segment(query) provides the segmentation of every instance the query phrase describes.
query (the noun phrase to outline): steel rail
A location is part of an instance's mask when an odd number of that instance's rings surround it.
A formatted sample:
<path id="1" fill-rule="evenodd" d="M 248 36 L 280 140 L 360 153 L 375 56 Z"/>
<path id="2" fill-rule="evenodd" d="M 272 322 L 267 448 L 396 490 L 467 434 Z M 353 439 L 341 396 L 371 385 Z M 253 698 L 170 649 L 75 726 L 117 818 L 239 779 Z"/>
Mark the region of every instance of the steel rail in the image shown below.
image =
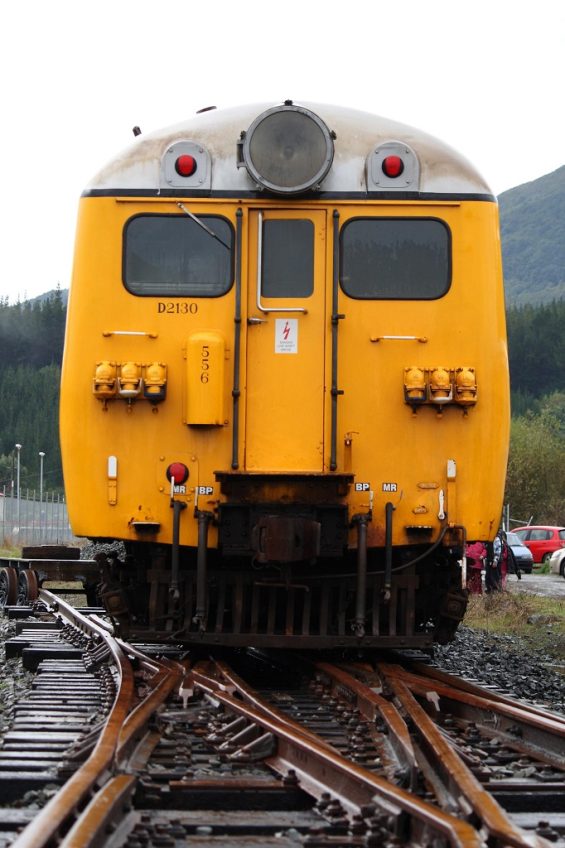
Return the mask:
<path id="1" fill-rule="evenodd" d="M 212 697 L 228 709 L 265 729 L 277 739 L 277 754 L 265 760 L 266 764 L 278 773 L 285 775 L 290 770 L 294 771 L 302 789 L 319 799 L 325 791 L 335 795 L 351 813 L 358 814 L 363 805 L 382 805 L 388 813 L 392 811 L 404 814 L 424 828 L 429 828 L 441 834 L 451 845 L 463 848 L 478 848 L 483 844 L 480 836 L 471 825 L 432 806 L 356 764 L 352 763 L 329 747 L 313 734 L 291 728 L 287 722 L 283 723 L 250 706 L 226 691 L 225 685 L 213 687 L 214 680 L 195 674 L 193 669 L 189 674 L 194 677 L 194 685 L 212 693 Z"/>
<path id="2" fill-rule="evenodd" d="M 157 709 L 167 700 L 173 689 L 178 687 L 186 672 L 184 665 L 166 659 L 156 660 L 149 658 L 132 645 L 117 639 L 117 643 L 128 658 L 134 658 L 142 668 L 153 674 L 150 681 L 151 689 L 141 701 L 135 705 L 125 720 L 119 732 L 114 758 L 114 769 L 129 769 L 128 752 L 142 733 L 146 730 L 147 725 Z M 89 803 L 60 843 L 60 848 L 86 848 L 86 846 L 103 844 L 104 831 L 119 814 L 133 793 L 138 778 L 131 774 L 118 774 L 107 782 Z M 156 743 L 153 739 L 153 744 L 147 748 L 149 754 Z"/>
<path id="3" fill-rule="evenodd" d="M 112 656 L 119 678 L 115 700 L 99 738 L 89 758 L 69 779 L 61 789 L 34 818 L 12 844 L 12 848 L 41 848 L 60 836 L 81 805 L 101 780 L 105 780 L 112 766 L 120 730 L 132 705 L 135 694 L 133 670 L 125 655 L 113 637 L 103 628 L 93 623 L 68 604 L 47 590 L 40 589 L 39 598 L 58 615 L 91 637 L 96 635 L 105 643 Z"/>
<path id="4" fill-rule="evenodd" d="M 410 690 L 427 699 L 432 691 L 445 702 L 446 710 L 461 717 L 469 718 L 464 711 L 472 709 L 474 719 L 477 713 L 486 716 L 498 715 L 497 729 L 501 730 L 504 726 L 519 725 L 522 731 L 520 743 L 530 753 L 561 771 L 565 762 L 565 723 L 558 716 L 535 709 L 531 710 L 525 705 L 519 705 L 507 699 L 492 697 L 485 691 L 480 695 L 467 691 L 454 689 L 451 685 L 432 680 L 426 677 L 409 672 L 399 666 L 383 664 L 378 667 L 387 678 L 401 679 Z"/>
<path id="5" fill-rule="evenodd" d="M 89 846 L 103 846 L 105 842 L 104 835 L 117 824 L 124 810 L 131 802 L 131 798 L 137 783 L 137 776 L 121 774 L 111 778 L 96 794 L 88 806 L 81 814 L 69 832 L 59 843 L 59 848 L 89 848 Z"/>
<path id="6" fill-rule="evenodd" d="M 38 591 L 38 601 L 43 602 L 46 606 L 54 615 L 59 617 L 83 632 L 86 635 L 90 637 L 97 636 L 105 639 L 109 636 L 112 637 L 111 628 L 96 616 L 90 617 L 81 613 L 74 607 L 49 590 L 41 588 Z M 115 652 L 119 655 L 119 650 Z"/>
<path id="7" fill-rule="evenodd" d="M 411 666 L 412 672 L 423 678 L 435 680 L 448 686 L 483 698 L 515 708 L 516 700 L 480 685 L 463 680 L 432 666 L 428 666 L 422 663 L 414 662 Z M 565 730 L 565 716 L 535 705 L 527 704 L 527 714 L 539 716 L 543 719 L 548 719 L 563 725 Z"/>
<path id="8" fill-rule="evenodd" d="M 148 658 L 136 648 L 112 636 L 104 622 L 94 621 L 46 590 L 41 590 L 39 598 L 61 618 L 91 637 L 95 636 L 103 641 L 112 657 L 119 676 L 118 690 L 111 710 L 91 755 L 18 837 L 13 844 L 14 848 L 40 848 L 53 841 L 66 848 L 80 848 L 95 843 L 117 809 L 123 806 L 125 797 L 132 794 L 136 777 L 119 775 L 112 778 L 111 774 L 144 729 L 154 713 L 167 699 L 174 688 L 178 687 L 186 672 L 185 666 L 166 659 L 159 661 Z M 150 675 L 150 691 L 139 703 L 135 703 L 136 695 L 135 680 L 130 658 L 134 658 L 143 670 Z M 109 781 L 90 799 L 104 781 Z M 86 802 L 86 809 L 78 813 Z"/>
<path id="9" fill-rule="evenodd" d="M 322 738 L 291 718 L 283 712 L 261 697 L 223 661 L 213 660 L 213 665 L 229 685 L 224 689 L 231 694 L 238 692 L 244 700 L 259 712 L 268 717 L 314 741 L 335 751 L 333 746 Z M 203 674 L 199 665 L 194 671 L 194 681 L 202 688 L 209 685 L 212 693 L 216 678 Z"/>
<path id="10" fill-rule="evenodd" d="M 93 844 L 102 844 L 105 829 L 133 793 L 137 779 L 134 775 L 118 775 L 112 778 L 110 773 L 126 760 L 128 750 L 136 741 L 157 709 L 166 701 L 173 689 L 178 687 L 186 673 L 186 666 L 167 659 L 155 660 L 148 657 L 135 647 L 112 636 L 105 622 L 86 617 L 62 600 L 46 590 L 42 590 L 40 600 L 50 606 L 57 615 L 89 636 L 101 639 L 111 654 L 119 673 L 119 684 L 113 707 L 89 758 L 13 843 L 16 848 L 39 848 L 54 841 L 62 848 L 81 848 Z M 137 704 L 132 658 L 149 678 L 145 681 L 150 688 L 147 694 Z"/>
<path id="11" fill-rule="evenodd" d="M 401 765 L 409 770 L 411 786 L 416 786 L 418 767 L 416 756 L 410 735 L 405 723 L 395 705 L 361 682 L 346 671 L 336 666 L 324 662 L 315 664 L 315 668 L 330 679 L 337 694 L 345 688 L 348 692 L 355 696 L 356 705 L 362 715 L 373 723 L 378 715 L 385 723 L 389 731 L 389 739 Z"/>
<path id="12" fill-rule="evenodd" d="M 137 648 L 117 640 L 127 655 L 134 657 L 154 672 L 151 682 L 153 688 L 140 703 L 135 706 L 124 722 L 119 734 L 114 759 L 115 767 L 120 770 L 132 771 L 132 765 L 128 757 L 129 750 L 144 731 L 155 712 L 168 698 L 172 690 L 178 686 L 185 673 L 185 668 L 179 664 L 165 659 L 160 661 L 148 660 Z M 105 832 L 120 815 L 134 791 L 137 783 L 137 775 L 124 772 L 113 777 L 100 789 L 81 814 L 60 843 L 59 848 L 87 848 L 92 845 L 103 845 Z M 146 750 L 148 756 L 157 744 L 158 739 L 153 738 Z"/>
<path id="13" fill-rule="evenodd" d="M 143 767 L 159 740 L 159 733 L 147 733 L 147 726 L 154 714 L 166 701 L 173 690 L 178 688 L 187 671 L 186 666 L 168 659 L 154 660 L 149 658 L 134 646 L 117 639 L 119 645 L 127 656 L 135 658 L 141 666 L 152 673 L 151 683 L 152 689 L 132 710 L 124 722 L 119 734 L 114 758 L 115 768 L 124 772 L 113 777 L 97 793 L 60 843 L 59 848 L 89 848 L 89 846 L 102 845 L 105 833 L 114 823 L 118 823 L 123 810 L 128 804 L 138 782 L 134 772 Z M 132 763 L 129 753 L 132 747 L 145 732 L 145 737 L 140 740 Z"/>
<path id="14" fill-rule="evenodd" d="M 167 700 L 173 689 L 178 688 L 187 672 L 187 667 L 181 664 L 164 658 L 158 661 L 149 660 L 141 651 L 119 639 L 117 641 L 127 655 L 135 658 L 154 671 L 155 676 L 151 681 L 152 689 L 143 700 L 135 706 L 126 719 L 120 731 L 117 743 L 115 758 L 118 768 L 122 767 L 124 759 L 131 746 L 146 727 L 156 710 Z"/>
<path id="15" fill-rule="evenodd" d="M 547 846 L 547 841 L 534 834 L 526 834 L 514 824 L 503 809 L 458 756 L 453 747 L 410 691 L 410 686 L 419 689 L 421 694 L 426 695 L 426 690 L 420 682 L 408 681 L 403 669 L 382 663 L 378 666 L 380 673 L 412 721 L 413 731 L 417 736 L 436 773 L 442 775 L 452 796 L 459 796 L 467 802 L 478 820 L 482 822 L 489 834 L 489 845 L 508 846 L 515 848 L 529 848 Z M 431 687 L 427 685 L 428 695 Z"/>

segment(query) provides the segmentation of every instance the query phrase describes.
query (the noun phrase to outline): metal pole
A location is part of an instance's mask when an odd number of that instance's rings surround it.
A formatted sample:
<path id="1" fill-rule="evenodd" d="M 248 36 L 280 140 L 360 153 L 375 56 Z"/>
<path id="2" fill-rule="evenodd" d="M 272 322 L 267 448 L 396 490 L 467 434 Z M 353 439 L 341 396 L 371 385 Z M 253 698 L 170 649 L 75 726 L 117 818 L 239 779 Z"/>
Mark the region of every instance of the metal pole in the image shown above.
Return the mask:
<path id="1" fill-rule="evenodd" d="M 17 480 L 16 485 L 17 507 L 17 516 L 18 534 L 20 534 L 21 501 L 20 480 L 20 453 L 22 446 L 21 444 L 16 444 L 15 446 L 17 453 Z"/>
<path id="2" fill-rule="evenodd" d="M 39 493 L 39 535 L 40 543 L 42 542 L 43 532 L 42 508 L 43 498 L 43 467 L 45 452 L 41 451 L 39 452 L 40 464 L 40 470 Z"/>
<path id="3" fill-rule="evenodd" d="M 27 519 L 28 531 L 30 531 L 31 544 L 36 544 L 37 509 L 36 490 L 32 490 L 31 499 L 27 501 Z"/>
<path id="4" fill-rule="evenodd" d="M 385 567 L 384 590 L 386 599 L 389 600 L 392 581 L 392 519 L 395 508 L 392 502 L 385 503 Z"/>
<path id="5" fill-rule="evenodd" d="M 40 504 L 43 499 L 43 465 L 45 454 L 45 452 L 41 451 L 39 452 L 40 464 L 40 485 L 39 490 Z"/>
<path id="6" fill-rule="evenodd" d="M 196 597 L 195 614 L 192 621 L 198 625 L 201 632 L 205 631 L 206 617 L 207 593 L 207 542 L 209 525 L 214 516 L 211 512 L 196 510 L 195 512 L 198 522 L 198 538 L 197 561 L 196 590 Z"/>
<path id="7" fill-rule="evenodd" d="M 370 517 L 366 515 L 356 516 L 357 522 L 357 582 L 356 595 L 355 618 L 353 628 L 355 635 L 361 638 L 365 635 L 366 609 L 367 563 L 367 523 Z"/>

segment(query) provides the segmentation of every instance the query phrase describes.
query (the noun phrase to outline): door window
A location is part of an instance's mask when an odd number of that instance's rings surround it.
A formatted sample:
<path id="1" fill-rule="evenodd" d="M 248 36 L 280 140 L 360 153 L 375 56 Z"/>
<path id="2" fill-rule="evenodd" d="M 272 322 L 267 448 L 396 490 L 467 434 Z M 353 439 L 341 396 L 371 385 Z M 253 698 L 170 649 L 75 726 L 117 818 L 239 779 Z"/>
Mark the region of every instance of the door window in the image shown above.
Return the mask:
<path id="1" fill-rule="evenodd" d="M 263 226 L 262 283 L 261 291 L 264 297 L 275 298 L 309 297 L 313 293 L 314 283 L 314 225 L 311 220 L 284 219 L 280 220 L 264 220 Z"/>

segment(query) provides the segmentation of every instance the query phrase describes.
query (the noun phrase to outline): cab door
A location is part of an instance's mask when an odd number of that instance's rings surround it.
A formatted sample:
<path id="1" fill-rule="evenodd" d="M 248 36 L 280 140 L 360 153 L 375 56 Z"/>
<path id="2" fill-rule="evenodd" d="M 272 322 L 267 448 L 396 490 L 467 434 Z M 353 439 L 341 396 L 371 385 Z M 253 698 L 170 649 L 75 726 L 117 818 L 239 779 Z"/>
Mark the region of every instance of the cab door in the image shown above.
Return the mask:
<path id="1" fill-rule="evenodd" d="M 325 385 L 324 374 L 326 322 L 325 315 L 326 211 L 304 209 L 294 210 L 253 210 L 250 215 L 249 249 L 245 468 L 249 471 L 322 471 L 324 452 L 324 421 Z"/>

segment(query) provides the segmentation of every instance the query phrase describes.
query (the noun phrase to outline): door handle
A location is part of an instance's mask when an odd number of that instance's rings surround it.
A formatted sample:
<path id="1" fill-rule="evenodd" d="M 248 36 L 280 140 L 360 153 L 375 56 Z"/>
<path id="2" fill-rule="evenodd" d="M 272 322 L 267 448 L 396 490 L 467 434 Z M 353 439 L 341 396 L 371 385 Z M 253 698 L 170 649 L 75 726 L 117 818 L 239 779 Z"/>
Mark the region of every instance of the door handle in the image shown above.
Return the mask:
<path id="1" fill-rule="evenodd" d="M 268 323 L 267 319 L 263 319 L 258 317 L 248 317 L 246 322 L 250 325 L 255 325 L 259 324 Z"/>

